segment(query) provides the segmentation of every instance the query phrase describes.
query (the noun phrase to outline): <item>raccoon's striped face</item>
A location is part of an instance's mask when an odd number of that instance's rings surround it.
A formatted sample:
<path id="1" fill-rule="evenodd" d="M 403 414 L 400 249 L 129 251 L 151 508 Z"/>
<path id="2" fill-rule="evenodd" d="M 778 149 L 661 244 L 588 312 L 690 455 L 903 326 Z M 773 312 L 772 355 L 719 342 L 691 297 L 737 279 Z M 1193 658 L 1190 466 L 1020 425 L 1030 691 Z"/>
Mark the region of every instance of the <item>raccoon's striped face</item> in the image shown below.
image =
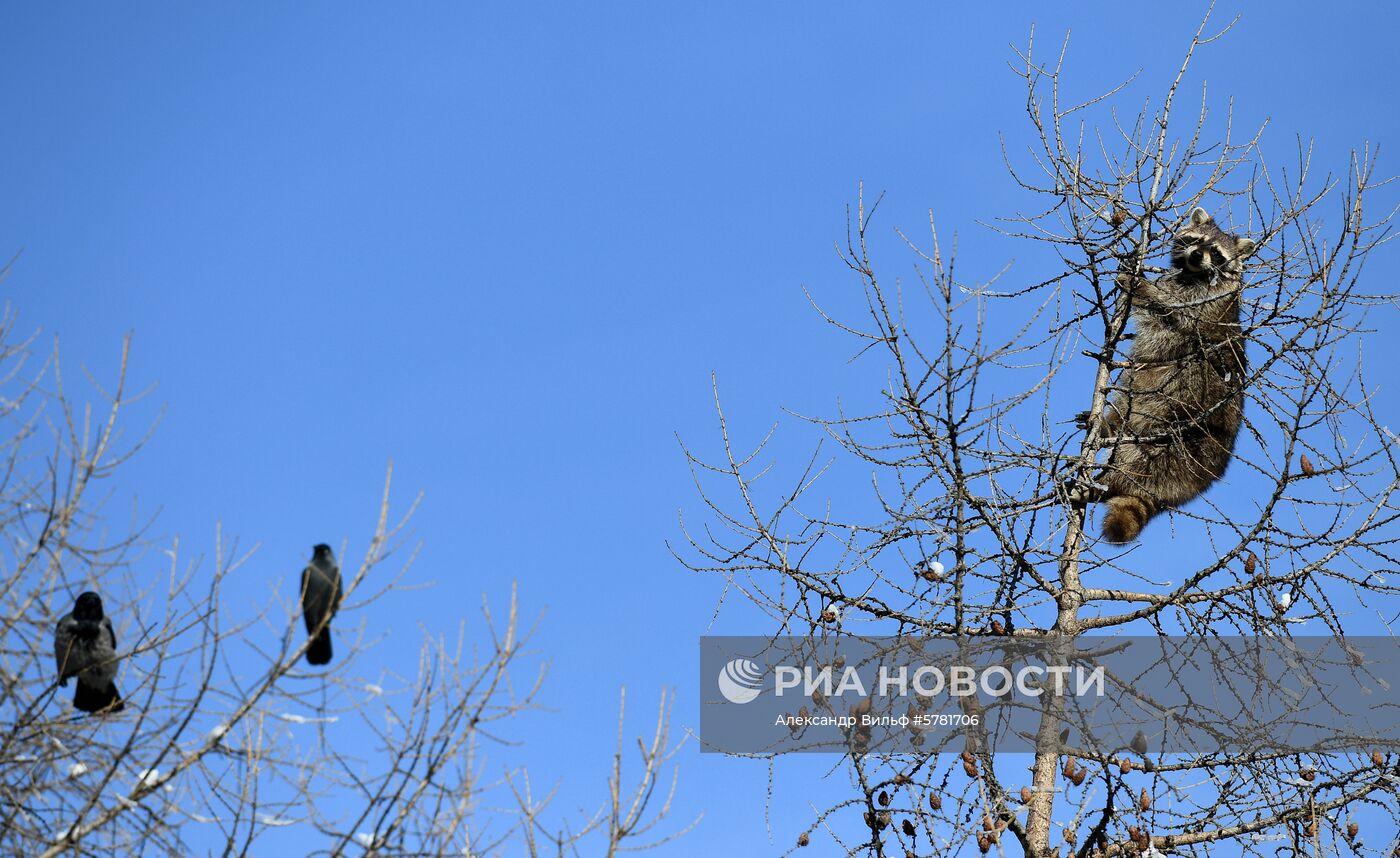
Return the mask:
<path id="1" fill-rule="evenodd" d="M 1175 267 L 1192 275 L 1222 274 L 1238 277 L 1242 270 L 1244 261 L 1254 250 L 1255 242 L 1250 239 L 1237 237 L 1220 229 L 1204 209 L 1197 208 L 1193 212 L 1186 226 L 1177 233 L 1173 240 L 1172 260 Z"/>
<path id="2" fill-rule="evenodd" d="M 1173 260 L 1177 267 L 1196 273 L 1205 273 L 1222 269 L 1232 260 L 1233 256 L 1227 254 L 1226 249 L 1219 241 L 1205 235 L 1189 234 L 1177 236 L 1174 240 Z"/>

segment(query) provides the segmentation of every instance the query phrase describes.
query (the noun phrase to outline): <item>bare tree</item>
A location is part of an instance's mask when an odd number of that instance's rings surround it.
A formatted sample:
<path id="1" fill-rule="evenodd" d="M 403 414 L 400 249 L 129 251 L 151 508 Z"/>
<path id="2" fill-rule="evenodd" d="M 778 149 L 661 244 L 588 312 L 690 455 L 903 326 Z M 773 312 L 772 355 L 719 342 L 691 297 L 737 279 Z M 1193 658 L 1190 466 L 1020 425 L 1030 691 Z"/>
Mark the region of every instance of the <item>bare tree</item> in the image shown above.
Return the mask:
<path id="1" fill-rule="evenodd" d="M 710 519 L 702 533 L 686 527 L 688 567 L 717 573 L 775 620 L 774 634 L 827 634 L 838 611 L 846 633 L 947 637 L 1146 634 L 1290 636 L 1303 625 L 1335 636 L 1357 631 L 1359 612 L 1371 633 L 1394 634 L 1399 462 L 1360 357 L 1367 312 L 1396 303 L 1390 283 L 1368 288 L 1363 263 L 1388 237 L 1393 211 L 1370 212 L 1380 181 L 1369 147 L 1354 153 L 1343 175 L 1316 175 L 1309 143 L 1284 167 L 1266 158 L 1263 128 L 1239 135 L 1228 103 L 1218 116 L 1205 89 L 1185 124 L 1180 109 L 1193 56 L 1229 31 L 1210 32 L 1207 14 L 1173 78 L 1126 123 L 1114 107 L 1137 85 L 1134 79 L 1079 104 L 1061 100 L 1067 39 L 1048 63 L 1028 44 L 1012 66 L 1026 83 L 1027 148 L 1005 144 L 1007 169 L 1027 198 L 1026 209 L 993 224 L 1001 233 L 1049 250 L 1047 267 L 1026 280 L 1004 272 L 989 283 L 965 284 L 934 228 L 925 244 L 904 239 L 917 256 L 918 290 L 891 287 L 877 271 L 867 240 L 874 208 L 861 199 L 842 256 L 863 290 L 869 314 L 857 321 L 821 315 L 886 363 L 882 407 L 866 413 L 806 418 L 840 447 L 835 461 L 815 454 L 778 495 L 757 482 L 774 478 L 764 442 L 751 452 L 733 448 L 722 408 L 723 458 L 713 462 L 685 448 Z M 847 854 L 1149 854 L 1363 854 L 1389 854 L 1399 819 L 1395 743 L 1367 752 L 1219 756 L 1181 752 L 1152 765 L 1142 756 L 1075 746 L 1062 731 L 1061 711 L 1047 698 L 1030 767 L 1000 759 L 974 740 L 959 757 L 849 755 L 851 797 L 798 824 L 799 847 L 827 835 Z M 1092 490 L 1116 444 L 1132 442 L 1093 416 L 1075 429 L 1074 414 L 1103 415 L 1130 358 L 1133 278 L 1158 276 L 1172 236 L 1199 205 L 1259 244 L 1246 269 L 1242 323 L 1249 357 L 1245 417 L 1223 494 L 1218 489 L 1157 519 L 1134 545 L 1113 545 L 1097 538 Z M 873 471 L 874 505 L 870 516 L 843 519 L 815 489 L 833 461 Z M 1191 550 L 1173 550 L 1171 580 L 1153 580 L 1166 567 L 1143 547 L 1181 535 Z M 1363 807 L 1372 830 L 1359 832 Z"/>
<path id="2" fill-rule="evenodd" d="M 545 666 L 525 653 L 529 636 L 514 595 L 503 615 L 489 610 L 447 635 L 425 632 L 421 648 L 403 660 L 401 672 L 367 681 L 360 673 L 359 655 L 375 641 L 345 636 L 329 669 L 306 670 L 294 575 L 253 615 L 242 615 L 223 599 L 226 584 L 252 555 L 220 540 L 209 564 L 186 559 L 179 543 L 151 547 L 140 519 L 119 538 L 94 489 L 140 447 L 144 439 L 122 445 L 123 417 L 139 397 L 126 391 L 127 342 L 113 389 L 97 387 L 98 406 L 86 405 L 65 387 L 57 346 L 42 367 L 31 368 L 34 340 L 14 339 L 15 313 L 7 308 L 0 326 L 0 417 L 5 423 L 0 543 L 5 609 L 0 619 L 0 854 L 17 856 L 278 853 L 279 831 L 296 830 L 303 845 L 310 830 L 317 855 L 454 855 L 604 853 L 658 846 L 686 830 L 668 824 L 677 744 L 669 740 L 670 695 L 663 694 L 653 734 L 626 755 L 621 740 L 596 811 L 581 817 L 551 811 L 552 790 L 532 792 L 529 771 L 507 764 L 511 719 L 536 706 Z M 81 590 L 100 590 L 117 631 L 122 713 L 77 713 L 58 684 L 53 657 L 53 628 Z M 416 503 L 394 518 L 387 476 L 377 527 L 352 575 L 347 568 L 342 622 L 368 603 L 391 601 L 406 582 L 415 551 L 405 551 L 405 527 Z"/>

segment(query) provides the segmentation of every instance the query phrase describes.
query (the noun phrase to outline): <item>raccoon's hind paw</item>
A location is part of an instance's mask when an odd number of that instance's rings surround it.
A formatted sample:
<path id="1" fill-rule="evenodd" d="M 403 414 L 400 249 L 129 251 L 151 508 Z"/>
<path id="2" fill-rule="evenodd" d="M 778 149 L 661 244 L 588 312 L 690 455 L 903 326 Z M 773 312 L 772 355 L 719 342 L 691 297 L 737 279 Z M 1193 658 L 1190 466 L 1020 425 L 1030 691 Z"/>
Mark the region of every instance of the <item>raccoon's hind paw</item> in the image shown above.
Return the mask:
<path id="1" fill-rule="evenodd" d="M 1061 491 L 1070 504 L 1074 506 L 1083 506 L 1088 504 L 1101 502 L 1109 490 L 1106 485 L 1082 478 L 1067 478 L 1061 484 Z"/>

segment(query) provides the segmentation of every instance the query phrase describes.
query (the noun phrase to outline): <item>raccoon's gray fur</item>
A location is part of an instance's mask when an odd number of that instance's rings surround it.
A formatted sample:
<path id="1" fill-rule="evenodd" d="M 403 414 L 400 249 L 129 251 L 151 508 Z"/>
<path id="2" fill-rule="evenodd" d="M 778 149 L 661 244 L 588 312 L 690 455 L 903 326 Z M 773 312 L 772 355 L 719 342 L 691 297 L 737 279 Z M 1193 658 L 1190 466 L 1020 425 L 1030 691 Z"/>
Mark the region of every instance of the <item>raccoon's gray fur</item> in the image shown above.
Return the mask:
<path id="1" fill-rule="evenodd" d="M 1121 374 L 1100 429 L 1103 437 L 1119 437 L 1098 480 L 1101 487 L 1095 499 L 1107 504 L 1102 533 L 1109 542 L 1126 543 L 1136 539 L 1147 522 L 1164 509 L 1180 506 L 1198 496 L 1222 476 L 1228 466 L 1242 420 L 1246 367 L 1245 345 L 1240 322 L 1241 281 L 1244 262 L 1256 247 L 1254 241 L 1223 232 L 1204 209 L 1197 208 L 1173 239 L 1172 271 L 1156 280 L 1129 280 L 1121 285 L 1130 290 L 1136 329 L 1126 367 Z"/>

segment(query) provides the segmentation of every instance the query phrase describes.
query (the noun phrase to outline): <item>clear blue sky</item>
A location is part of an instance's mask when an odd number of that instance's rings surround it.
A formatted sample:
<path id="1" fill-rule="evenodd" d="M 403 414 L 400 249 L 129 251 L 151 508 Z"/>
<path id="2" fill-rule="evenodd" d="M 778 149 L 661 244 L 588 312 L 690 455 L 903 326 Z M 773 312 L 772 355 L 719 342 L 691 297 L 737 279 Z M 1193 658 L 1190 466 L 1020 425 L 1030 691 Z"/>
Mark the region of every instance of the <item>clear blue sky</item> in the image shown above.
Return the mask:
<path id="1" fill-rule="evenodd" d="M 859 182 L 884 192 L 882 266 L 891 276 L 911 274 L 892 227 L 919 232 L 931 207 L 946 232 L 957 231 L 967 279 L 998 270 L 1018 249 L 977 226 L 1026 202 L 1002 170 L 997 138 L 1024 135 L 1020 81 L 1005 66 L 1033 20 L 1047 51 L 1071 27 L 1070 77 L 1086 94 L 1143 67 L 1150 92 L 1171 73 L 1202 9 L 1196 4 L 964 4 L 632 3 L 574 4 L 8 5 L 0 15 L 0 257 L 24 251 L 3 292 L 22 312 L 20 327 L 62 336 L 66 363 L 110 378 L 123 334 L 134 331 L 133 381 L 159 384 L 145 417 L 168 408 L 155 438 L 111 488 L 118 515 L 131 497 L 159 514 L 156 538 L 180 534 L 185 551 L 212 553 L 215 525 L 260 551 L 244 572 L 250 601 L 278 576 L 290 586 L 314 542 L 347 543 L 352 561 L 365 550 L 387 459 L 395 460 L 397 500 L 425 493 L 415 529 L 424 547 L 412 577 L 437 586 L 395 597 L 364 618 L 389 660 L 416 652 L 419 625 L 447 631 L 518 580 L 526 614 L 544 613 L 536 648 L 553 663 L 544 699 L 557 710 L 522 720 L 514 736 L 528 747 L 501 757 L 568 783 L 567 799 L 602 795 L 620 685 L 627 685 L 640 732 L 663 685 L 678 689 L 677 724 L 697 723 L 697 636 L 768 631 L 732 598 L 712 624 L 722 582 L 686 572 L 666 552 L 681 509 L 700 511 L 673 433 L 713 451 L 712 371 L 742 438 L 753 441 L 784 408 L 831 413 L 837 396 L 866 396 L 883 378 L 875 364 L 847 366 L 852 348 L 810 311 L 800 286 L 839 304 L 857 296 L 832 250 Z M 1286 154 L 1295 133 L 1318 138 L 1318 165 L 1344 172 L 1349 147 L 1398 141 L 1393 7 L 1389 3 L 1255 4 L 1229 40 L 1203 54 L 1196 70 L 1246 127 L 1271 116 L 1270 141 Z M 704 808 L 707 818 L 673 854 L 762 854 L 786 847 L 806 819 L 806 762 L 779 767 L 768 841 L 764 766 L 694 753 L 684 756 L 677 819 Z M 814 435 L 788 417 L 774 459 L 806 457 Z M 1378 256 L 1370 274 L 1391 289 L 1398 266 L 1393 253 Z M 1393 339 L 1370 357 L 1383 366 L 1400 357 Z"/>

